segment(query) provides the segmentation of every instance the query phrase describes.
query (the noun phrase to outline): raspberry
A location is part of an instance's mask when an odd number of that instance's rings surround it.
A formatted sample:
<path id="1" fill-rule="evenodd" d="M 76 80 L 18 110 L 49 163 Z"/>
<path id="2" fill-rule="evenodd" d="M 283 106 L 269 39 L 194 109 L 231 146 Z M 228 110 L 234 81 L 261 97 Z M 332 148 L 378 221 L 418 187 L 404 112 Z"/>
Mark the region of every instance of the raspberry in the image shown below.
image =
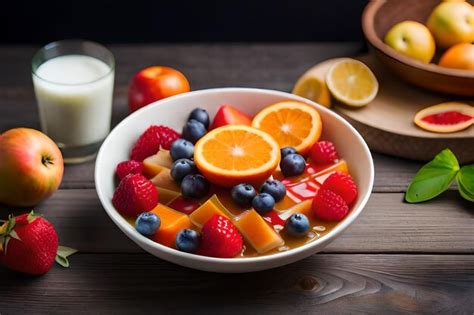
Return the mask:
<path id="1" fill-rule="evenodd" d="M 202 232 L 201 247 L 199 251 L 201 255 L 224 258 L 229 258 L 234 257 L 240 253 L 241 253 L 243 246 L 243 240 L 241 235 L 239 232 L 229 219 L 219 215 L 215 215 L 205 223 L 202 228 Z"/>
<path id="2" fill-rule="evenodd" d="M 170 150 L 172 143 L 176 140 L 182 136 L 179 133 L 172 129 L 166 126 L 160 125 L 162 126 L 158 126 L 159 133 L 161 140 L 161 147 L 166 150 Z"/>
<path id="3" fill-rule="evenodd" d="M 316 143 L 315 143 L 311 149 L 310 151 L 310 155 L 313 161 L 319 163 L 330 163 L 335 161 L 339 159 L 337 152 L 333 143 L 329 141 L 320 141 Z"/>
<path id="4" fill-rule="evenodd" d="M 160 148 L 161 144 L 161 140 L 160 136 L 161 128 L 158 126 L 152 125 L 142 134 L 134 145 L 132 149 L 131 155 L 131 159 L 142 162 L 146 158 L 158 152 Z"/>
<path id="5" fill-rule="evenodd" d="M 322 184 L 321 188 L 325 188 L 334 192 L 341 196 L 345 201 L 349 205 L 354 201 L 357 196 L 358 192 L 357 187 L 352 178 L 351 175 L 338 171 L 330 175 Z"/>
<path id="6" fill-rule="evenodd" d="M 125 177 L 130 174 L 142 174 L 144 169 L 143 164 L 144 163 L 133 160 L 129 160 L 131 161 L 124 161 L 119 163 L 116 168 L 116 173 L 119 179 L 121 180 Z"/>
<path id="7" fill-rule="evenodd" d="M 347 204 L 341 196 L 332 191 L 327 189 L 321 188 L 313 200 L 312 207 L 315 214 L 319 219 L 326 221 L 341 221 L 348 213 L 349 209 Z"/>
<path id="8" fill-rule="evenodd" d="M 125 177 L 120 183 L 114 193 L 112 202 L 116 209 L 123 215 L 129 217 L 135 217 L 140 214 L 152 210 L 158 203 L 158 193 L 154 185 L 150 181 L 140 174 L 132 174 Z"/>

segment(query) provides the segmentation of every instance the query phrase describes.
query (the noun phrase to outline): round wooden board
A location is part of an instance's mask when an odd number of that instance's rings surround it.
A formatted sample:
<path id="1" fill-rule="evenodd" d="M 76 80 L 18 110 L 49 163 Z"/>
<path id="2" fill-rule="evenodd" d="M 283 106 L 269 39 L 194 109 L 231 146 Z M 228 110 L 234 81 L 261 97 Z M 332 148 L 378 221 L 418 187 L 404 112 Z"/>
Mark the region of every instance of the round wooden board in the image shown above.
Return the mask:
<path id="1" fill-rule="evenodd" d="M 438 94 L 412 86 L 400 80 L 393 75 L 378 62 L 373 55 L 366 55 L 358 58 L 369 66 L 375 74 L 379 83 L 378 95 L 369 105 L 362 108 L 350 108 L 336 102 L 334 110 L 350 121 L 353 125 L 362 135 L 372 150 L 378 152 L 406 158 L 425 161 L 430 160 L 443 149 L 450 148 L 456 155 L 461 163 L 474 162 L 474 127 L 455 133 L 441 134 L 425 131 L 417 127 L 413 122 L 413 118 L 416 112 L 423 108 L 440 103 L 455 100 L 464 102 L 474 105 L 474 98 L 461 98 L 453 96 Z"/>

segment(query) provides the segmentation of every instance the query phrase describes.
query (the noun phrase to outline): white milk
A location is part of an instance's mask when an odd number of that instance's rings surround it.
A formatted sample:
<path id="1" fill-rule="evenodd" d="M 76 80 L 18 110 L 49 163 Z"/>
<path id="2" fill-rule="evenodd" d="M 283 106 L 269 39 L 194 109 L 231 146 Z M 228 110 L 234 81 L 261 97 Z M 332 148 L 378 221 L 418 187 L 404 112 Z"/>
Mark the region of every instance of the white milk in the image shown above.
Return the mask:
<path id="1" fill-rule="evenodd" d="M 114 76 L 113 72 L 107 64 L 100 60 L 89 56 L 81 55 L 64 55 L 48 60 L 39 66 L 33 78 L 36 96 L 39 106 L 41 124 L 43 131 L 47 134 L 62 147 L 76 147 L 88 145 L 100 142 L 105 138 L 110 130 L 111 112 Z"/>

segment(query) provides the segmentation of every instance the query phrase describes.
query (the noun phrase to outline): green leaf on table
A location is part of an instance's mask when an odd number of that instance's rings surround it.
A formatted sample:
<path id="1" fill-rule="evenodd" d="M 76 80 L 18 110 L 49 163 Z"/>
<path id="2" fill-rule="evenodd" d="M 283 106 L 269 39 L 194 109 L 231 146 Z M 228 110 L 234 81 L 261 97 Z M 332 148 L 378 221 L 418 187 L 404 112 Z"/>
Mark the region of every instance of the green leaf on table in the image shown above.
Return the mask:
<path id="1" fill-rule="evenodd" d="M 68 260 L 67 257 L 77 252 L 77 250 L 75 249 L 64 246 L 58 246 L 57 254 L 55 260 L 55 261 L 63 267 L 68 268 L 70 265 Z"/>
<path id="2" fill-rule="evenodd" d="M 448 189 L 459 170 L 459 164 L 454 154 L 449 149 L 445 149 L 438 154 L 435 158 L 420 169 L 412 180 L 406 192 L 405 199 L 407 202 L 414 203 L 426 201 L 432 199 Z"/>
<path id="3" fill-rule="evenodd" d="M 456 179 L 457 179 L 458 187 L 461 196 L 465 199 L 469 201 L 474 202 L 474 164 L 470 164 L 472 165 L 467 165 L 462 167 L 458 173 Z"/>

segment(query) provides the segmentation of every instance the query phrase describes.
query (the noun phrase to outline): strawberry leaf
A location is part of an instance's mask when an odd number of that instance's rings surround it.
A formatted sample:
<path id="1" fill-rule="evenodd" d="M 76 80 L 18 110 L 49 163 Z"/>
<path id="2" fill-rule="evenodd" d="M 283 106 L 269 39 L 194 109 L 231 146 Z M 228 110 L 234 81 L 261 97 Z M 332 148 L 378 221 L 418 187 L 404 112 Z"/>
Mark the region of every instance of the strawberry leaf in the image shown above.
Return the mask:
<path id="1" fill-rule="evenodd" d="M 33 211 L 35 210 L 31 210 L 27 217 L 27 219 L 28 223 L 34 222 L 33 221 L 37 218 L 41 216 L 42 215 L 38 215 Z"/>
<path id="2" fill-rule="evenodd" d="M 15 232 L 17 231 L 12 230 L 9 234 L 10 237 L 19 241 L 21 241 L 21 240 L 17 233 Z"/>
<path id="3" fill-rule="evenodd" d="M 5 240 L 3 247 L 3 249 L 5 256 L 7 253 L 7 247 L 9 242 L 11 238 L 12 237 L 7 236 L 6 235 Z"/>
<path id="4" fill-rule="evenodd" d="M 64 246 L 58 246 L 57 254 L 55 260 L 55 261 L 63 267 L 67 269 L 70 265 L 68 260 L 67 257 L 77 252 L 77 250 L 75 249 Z"/>

